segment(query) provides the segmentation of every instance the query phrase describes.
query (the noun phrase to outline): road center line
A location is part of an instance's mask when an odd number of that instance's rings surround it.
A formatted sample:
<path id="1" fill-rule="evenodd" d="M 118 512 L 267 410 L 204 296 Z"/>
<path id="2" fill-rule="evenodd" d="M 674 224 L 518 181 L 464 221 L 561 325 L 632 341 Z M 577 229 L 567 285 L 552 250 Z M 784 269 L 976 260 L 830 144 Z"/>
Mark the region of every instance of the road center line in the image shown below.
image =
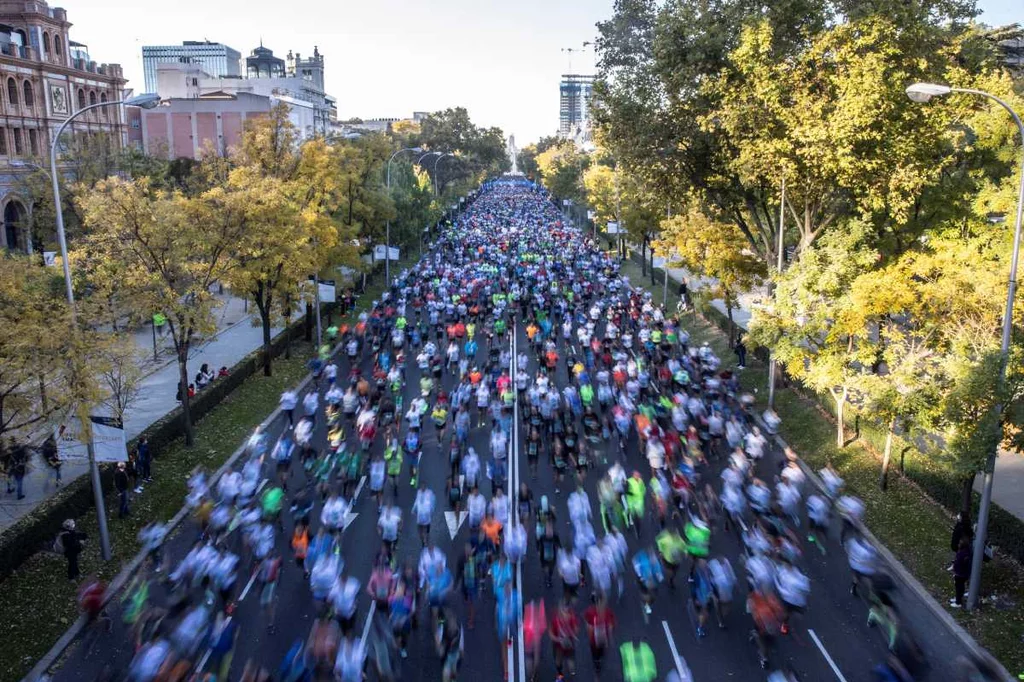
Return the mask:
<path id="1" fill-rule="evenodd" d="M 372 600 L 371 605 L 366 617 L 361 638 L 361 648 L 365 651 L 366 642 L 368 638 L 369 631 L 376 609 L 376 600 Z"/>
<path id="2" fill-rule="evenodd" d="M 238 601 L 240 602 L 244 600 L 251 589 L 258 575 L 258 571 L 254 571 L 251 577 L 247 583 L 239 597 Z"/>
<path id="3" fill-rule="evenodd" d="M 821 641 L 812 628 L 808 630 L 810 636 L 824 657 L 834 673 L 840 682 L 847 682 L 847 681 L 834 661 L 823 645 Z"/>
<path id="4" fill-rule="evenodd" d="M 681 679 L 687 679 L 684 676 L 684 664 L 679 654 L 668 624 L 667 621 L 662 620 L 662 624 L 665 635 L 668 641 L 673 658 L 676 670 Z"/>

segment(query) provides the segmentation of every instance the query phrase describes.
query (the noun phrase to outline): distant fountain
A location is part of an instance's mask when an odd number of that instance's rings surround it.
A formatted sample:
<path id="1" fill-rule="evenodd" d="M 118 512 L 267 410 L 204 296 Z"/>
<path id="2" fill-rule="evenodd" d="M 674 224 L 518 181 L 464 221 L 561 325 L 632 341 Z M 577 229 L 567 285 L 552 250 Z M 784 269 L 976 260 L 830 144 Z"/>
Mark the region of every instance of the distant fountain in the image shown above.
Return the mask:
<path id="1" fill-rule="evenodd" d="M 520 175 L 517 162 L 518 150 L 515 143 L 514 135 L 510 135 L 507 144 L 507 152 L 509 155 L 511 162 L 511 175 Z"/>

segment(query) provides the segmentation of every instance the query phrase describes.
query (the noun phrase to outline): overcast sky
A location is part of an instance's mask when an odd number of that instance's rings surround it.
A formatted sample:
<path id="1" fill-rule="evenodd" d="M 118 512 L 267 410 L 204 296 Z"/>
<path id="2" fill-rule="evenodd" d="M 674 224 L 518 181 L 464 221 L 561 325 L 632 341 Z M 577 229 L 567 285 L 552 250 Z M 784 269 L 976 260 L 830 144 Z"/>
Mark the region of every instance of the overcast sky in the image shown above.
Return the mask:
<path id="1" fill-rule="evenodd" d="M 184 40 L 210 40 L 224 43 L 247 55 L 261 41 L 283 59 L 290 49 L 308 56 L 316 45 L 325 56 L 326 90 L 337 98 L 340 118 L 409 117 L 413 111 L 429 111 L 464 105 L 475 122 L 514 134 L 520 147 L 558 129 L 558 77 L 569 69 L 570 57 L 565 48 L 580 49 L 596 35 L 595 23 L 611 15 L 613 0 L 308 0 L 292 4 L 275 0 L 180 0 L 158 3 L 135 0 L 50 0 L 51 6 L 64 6 L 73 25 L 71 39 L 88 44 L 94 61 L 121 64 L 132 87 L 142 90 L 141 46 L 179 44 Z M 980 0 L 983 21 L 996 25 L 1024 21 L 1024 0 Z M 573 72 L 593 72 L 593 50 L 571 54 Z"/>

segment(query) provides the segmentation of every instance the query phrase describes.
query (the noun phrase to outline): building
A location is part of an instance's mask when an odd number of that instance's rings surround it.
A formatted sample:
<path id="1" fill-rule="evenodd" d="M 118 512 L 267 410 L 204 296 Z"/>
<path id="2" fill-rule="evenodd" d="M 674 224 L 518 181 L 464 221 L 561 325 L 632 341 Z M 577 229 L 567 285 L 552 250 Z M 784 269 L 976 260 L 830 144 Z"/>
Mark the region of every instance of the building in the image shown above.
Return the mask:
<path id="1" fill-rule="evenodd" d="M 87 45 L 70 39 L 71 24 L 64 9 L 48 6 L 44 0 L 0 0 L 0 196 L 0 213 L 4 222 L 0 234 L 0 248 L 31 252 L 33 248 L 28 222 L 32 201 L 23 178 L 41 165 L 47 165 L 52 136 L 60 124 L 71 115 L 92 104 L 121 101 L 124 97 L 125 80 L 118 64 L 98 64 L 92 60 Z M 65 134 L 107 136 L 116 145 L 123 145 L 126 134 L 124 107 L 110 106 L 97 108 L 76 118 Z"/>
<path id="2" fill-rule="evenodd" d="M 185 41 L 179 46 L 146 46 L 142 48 L 145 93 L 158 92 L 157 65 L 164 63 L 191 63 L 200 67 L 205 73 L 220 77 L 240 76 L 240 53 L 232 48 L 220 43 L 205 41 Z"/>
<path id="3" fill-rule="evenodd" d="M 286 76 L 284 60 L 274 56 L 272 50 L 264 47 L 261 42 L 259 47 L 255 48 L 246 59 L 246 71 L 245 75 L 247 79 L 270 78 L 282 78 Z M 228 74 L 218 74 L 214 72 L 208 72 L 216 76 L 230 75 Z"/>
<path id="4" fill-rule="evenodd" d="M 172 158 L 200 158 L 205 150 L 209 149 L 222 156 L 240 143 L 246 120 L 267 115 L 276 102 L 270 97 L 244 92 L 229 93 L 211 93 L 193 98 L 174 98 L 162 100 L 159 106 L 148 110 L 131 108 L 129 114 L 129 141 L 138 140 L 147 154 Z M 134 120 L 138 121 L 138 131 Z"/>
<path id="5" fill-rule="evenodd" d="M 593 88 L 594 75 L 564 74 L 561 79 L 560 86 L 560 102 L 559 137 L 577 140 L 581 144 L 589 139 L 590 130 L 589 111 L 589 106 Z"/>
<path id="6" fill-rule="evenodd" d="M 998 41 L 997 45 L 1001 55 L 1003 63 L 1011 72 L 1015 78 L 1024 78 L 1024 37 L 1016 37 Z"/>

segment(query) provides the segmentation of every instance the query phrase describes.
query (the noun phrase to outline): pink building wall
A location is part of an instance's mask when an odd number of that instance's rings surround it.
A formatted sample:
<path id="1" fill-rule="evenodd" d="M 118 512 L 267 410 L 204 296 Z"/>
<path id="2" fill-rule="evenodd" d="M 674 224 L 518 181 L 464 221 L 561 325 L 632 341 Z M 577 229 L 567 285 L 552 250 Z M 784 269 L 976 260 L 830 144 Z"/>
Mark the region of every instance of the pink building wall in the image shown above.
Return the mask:
<path id="1" fill-rule="evenodd" d="M 219 144 L 217 129 L 217 114 L 210 112 L 200 112 L 196 114 L 197 146 L 200 153 L 209 145 L 219 153 L 223 152 Z"/>
<path id="2" fill-rule="evenodd" d="M 166 150 L 170 150 L 170 144 L 167 134 L 167 113 L 148 111 L 142 113 L 145 117 L 145 131 L 148 148 L 150 154 L 166 154 Z"/>
<path id="3" fill-rule="evenodd" d="M 192 118 L 191 114 L 185 113 L 172 113 L 173 156 L 178 157 L 194 157 L 194 151 L 192 129 Z"/>
<path id="4" fill-rule="evenodd" d="M 239 145 L 241 138 L 241 134 L 243 125 L 241 112 L 224 112 L 221 118 L 223 138 L 223 148 L 225 152 Z"/>

